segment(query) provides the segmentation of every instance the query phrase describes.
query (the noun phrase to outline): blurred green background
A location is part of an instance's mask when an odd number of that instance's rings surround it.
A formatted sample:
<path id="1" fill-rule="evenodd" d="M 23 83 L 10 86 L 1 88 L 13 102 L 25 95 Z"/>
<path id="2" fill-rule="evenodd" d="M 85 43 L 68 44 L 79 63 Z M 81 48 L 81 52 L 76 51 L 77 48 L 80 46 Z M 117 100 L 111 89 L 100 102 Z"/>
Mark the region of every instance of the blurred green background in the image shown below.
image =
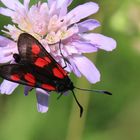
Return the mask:
<path id="1" fill-rule="evenodd" d="M 101 73 L 101 81 L 95 85 L 92 85 L 84 78 L 77 79 L 73 74 L 71 77 L 76 86 L 92 89 L 105 89 L 110 91 L 114 94 L 111 96 L 89 93 L 85 93 L 82 91 L 75 91 L 80 103 L 82 104 L 85 110 L 82 118 L 79 118 L 79 110 L 71 94 L 64 96 L 59 100 L 57 100 L 57 94 L 51 94 L 48 113 L 42 114 L 37 112 L 36 107 L 36 98 L 33 90 L 26 98 L 23 94 L 23 87 L 21 86 L 17 88 L 13 94 L 9 96 L 5 95 L 0 95 L 0 140 L 119 140 L 140 140 L 140 113 L 139 109 L 140 105 L 140 0 L 93 0 L 100 5 L 100 11 L 91 17 L 100 21 L 102 26 L 93 32 L 99 32 L 107 36 L 109 36 L 117 40 L 117 48 L 112 52 L 101 51 L 96 54 L 90 54 L 86 55 L 94 62 Z M 9 18 L 0 15 L 0 29 L 2 29 L 4 25 L 10 22 Z M 85 0 L 74 0 L 70 8 L 70 9 L 81 3 L 88 2 Z"/>

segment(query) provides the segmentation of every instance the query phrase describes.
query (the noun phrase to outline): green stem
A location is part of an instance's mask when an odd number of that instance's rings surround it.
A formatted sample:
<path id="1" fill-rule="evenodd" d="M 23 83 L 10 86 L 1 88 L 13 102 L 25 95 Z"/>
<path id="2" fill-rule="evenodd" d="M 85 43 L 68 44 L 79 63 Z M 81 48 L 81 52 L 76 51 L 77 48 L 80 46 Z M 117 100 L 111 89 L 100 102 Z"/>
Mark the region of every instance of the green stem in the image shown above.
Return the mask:
<path id="1" fill-rule="evenodd" d="M 91 93 L 87 94 L 82 93 L 85 91 L 80 91 L 76 90 L 77 98 L 80 103 L 83 107 L 84 108 L 83 115 L 80 119 L 79 112 L 79 107 L 78 109 L 76 102 L 75 104 L 75 100 L 73 100 L 70 116 L 69 120 L 68 129 L 67 133 L 66 140 L 82 140 L 84 128 L 87 114 L 88 107 L 90 99 L 90 94 Z M 85 79 L 80 78 L 77 82 L 76 86 L 79 87 L 85 87 L 90 89 L 91 85 L 90 83 L 89 85 L 87 81 L 85 84 Z M 92 58 L 93 60 L 93 55 Z M 78 93 L 80 94 L 77 94 Z"/>
<path id="2" fill-rule="evenodd" d="M 77 97 L 79 101 L 82 105 L 84 107 L 84 111 L 82 116 L 80 119 L 79 112 L 79 108 L 77 108 L 77 103 L 76 105 L 75 100 L 73 100 L 72 107 L 70 115 L 70 117 L 68 129 L 66 140 L 81 140 L 83 131 L 84 129 L 85 119 L 86 121 L 87 109 L 88 107 L 90 94 L 79 93 L 81 94 L 77 96 Z M 78 92 L 83 92 L 81 91 L 80 91 Z"/>

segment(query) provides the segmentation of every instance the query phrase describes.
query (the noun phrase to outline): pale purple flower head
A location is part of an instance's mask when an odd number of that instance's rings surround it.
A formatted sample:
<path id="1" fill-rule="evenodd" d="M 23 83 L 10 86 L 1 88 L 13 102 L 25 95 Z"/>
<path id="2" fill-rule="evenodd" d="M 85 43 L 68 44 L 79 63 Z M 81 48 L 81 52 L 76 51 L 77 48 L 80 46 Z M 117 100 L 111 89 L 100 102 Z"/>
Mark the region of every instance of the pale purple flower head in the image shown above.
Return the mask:
<path id="1" fill-rule="evenodd" d="M 30 0 L 24 0 L 23 4 L 17 0 L 0 0 L 6 7 L 0 7 L 0 14 L 10 17 L 12 19 L 13 25 L 9 24 L 5 26 L 3 32 L 9 36 L 10 36 L 11 40 L 5 37 L 0 36 L 0 63 L 14 63 L 13 53 L 18 53 L 17 47 L 17 43 L 18 38 L 21 33 L 26 32 L 34 36 L 55 59 L 62 66 L 64 66 L 64 61 L 62 56 L 60 53 L 59 44 L 60 39 L 62 41 L 61 46 L 61 50 L 65 58 L 69 60 L 70 64 L 68 63 L 65 70 L 69 72 L 73 72 L 77 77 L 85 76 L 90 83 L 95 83 L 100 81 L 100 74 L 98 70 L 92 62 L 82 54 L 96 52 L 101 49 L 107 51 L 111 51 L 116 48 L 116 43 L 114 39 L 105 36 L 101 34 L 93 33 L 86 33 L 100 26 L 100 24 L 97 20 L 91 19 L 87 19 L 81 22 L 80 21 L 85 18 L 97 12 L 99 7 L 96 3 L 92 2 L 88 2 L 84 4 L 78 6 L 72 10 L 68 11 L 67 7 L 71 4 L 72 0 L 48 0 L 48 2 L 40 2 L 35 5 L 32 5 L 29 9 L 29 4 Z M 36 87 L 36 95 L 38 103 L 37 106 L 39 112 L 46 112 L 48 109 L 48 100 L 49 94 L 45 91 Z M 18 85 L 17 83 L 9 82 L 11 81 L 4 80 L 0 86 L 0 90 L 1 94 L 11 94 Z M 31 87 L 25 86 L 25 94 L 26 96 L 31 89 Z"/>

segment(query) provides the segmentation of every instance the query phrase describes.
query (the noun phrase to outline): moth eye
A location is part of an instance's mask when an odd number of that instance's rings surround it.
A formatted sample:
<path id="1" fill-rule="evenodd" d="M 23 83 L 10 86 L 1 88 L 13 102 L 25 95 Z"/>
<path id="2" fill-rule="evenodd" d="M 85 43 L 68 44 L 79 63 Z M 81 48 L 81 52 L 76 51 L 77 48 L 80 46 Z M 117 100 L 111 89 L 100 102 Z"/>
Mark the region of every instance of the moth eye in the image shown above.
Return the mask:
<path id="1" fill-rule="evenodd" d="M 19 55 L 20 54 L 15 54 L 17 53 L 13 54 L 13 58 L 14 58 L 16 63 L 19 63 L 21 59 Z"/>

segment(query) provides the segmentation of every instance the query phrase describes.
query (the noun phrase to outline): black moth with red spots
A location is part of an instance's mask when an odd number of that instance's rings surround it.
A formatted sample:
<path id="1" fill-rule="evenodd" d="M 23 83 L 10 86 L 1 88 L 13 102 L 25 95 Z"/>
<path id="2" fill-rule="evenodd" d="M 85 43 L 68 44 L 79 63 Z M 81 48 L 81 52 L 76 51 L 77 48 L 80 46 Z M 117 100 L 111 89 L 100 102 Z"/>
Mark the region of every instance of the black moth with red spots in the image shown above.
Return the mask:
<path id="1" fill-rule="evenodd" d="M 33 87 L 35 87 L 43 89 L 49 92 L 54 91 L 55 91 L 62 94 L 61 95 L 65 92 L 69 90 L 71 90 L 75 99 L 77 103 L 80 108 L 80 116 L 82 116 L 83 109 L 81 105 L 79 103 L 73 91 L 75 89 L 73 88 L 79 89 L 81 88 L 74 87 L 72 82 L 68 76 L 67 73 L 54 59 L 44 48 L 40 43 L 39 41 L 29 34 L 25 33 L 22 33 L 19 37 L 17 44 L 19 54 L 13 54 L 16 64 L 8 64 L 1 66 L 0 67 L 0 75 L 1 77 L 10 81 Z M 112 94 L 106 91 L 92 90 L 92 91 L 96 92 L 110 94 L 108 95 Z M 91 91 L 86 89 L 81 89 L 87 91 Z"/>
<path id="2" fill-rule="evenodd" d="M 10 64 L 4 65 L 0 67 L 0 76 L 4 78 L 5 79 L 18 83 L 30 86 L 35 87 L 41 88 L 48 91 L 54 91 L 61 92 L 61 93 L 69 90 L 73 90 L 74 88 L 73 84 L 69 78 L 66 71 L 57 63 L 54 59 L 34 37 L 26 33 L 22 33 L 19 37 L 17 44 L 18 44 L 18 48 L 19 54 L 14 54 L 13 57 L 14 57 L 17 64 Z"/>

